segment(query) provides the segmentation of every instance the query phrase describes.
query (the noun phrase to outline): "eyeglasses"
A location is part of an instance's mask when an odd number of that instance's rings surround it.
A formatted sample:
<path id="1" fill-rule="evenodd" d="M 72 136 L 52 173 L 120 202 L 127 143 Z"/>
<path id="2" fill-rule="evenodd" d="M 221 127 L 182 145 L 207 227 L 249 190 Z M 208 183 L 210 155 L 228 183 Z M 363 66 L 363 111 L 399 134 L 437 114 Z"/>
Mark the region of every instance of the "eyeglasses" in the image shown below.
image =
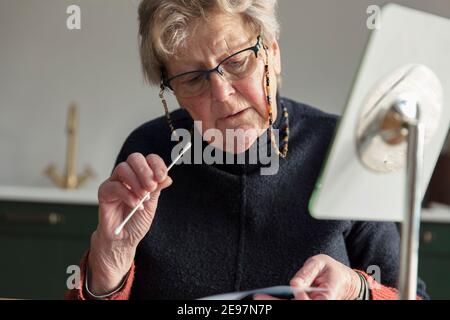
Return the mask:
<path id="1" fill-rule="evenodd" d="M 215 68 L 208 70 L 199 70 L 187 72 L 174 76 L 168 79 L 163 79 L 162 85 L 171 89 L 178 96 L 184 98 L 196 97 L 204 93 L 210 87 L 210 78 L 212 73 L 216 72 L 229 81 L 234 81 L 243 79 L 249 76 L 255 71 L 257 64 L 258 53 L 262 46 L 262 36 L 257 36 L 257 43 L 253 46 L 239 51 L 222 60 Z"/>

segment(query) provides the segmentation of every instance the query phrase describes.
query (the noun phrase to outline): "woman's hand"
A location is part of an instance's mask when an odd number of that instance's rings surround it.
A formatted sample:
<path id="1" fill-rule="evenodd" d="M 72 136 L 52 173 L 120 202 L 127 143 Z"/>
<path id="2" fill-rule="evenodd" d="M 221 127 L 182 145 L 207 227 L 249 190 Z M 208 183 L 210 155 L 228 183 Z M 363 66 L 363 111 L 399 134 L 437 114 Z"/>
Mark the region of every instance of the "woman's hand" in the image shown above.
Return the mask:
<path id="1" fill-rule="evenodd" d="M 99 223 L 91 238 L 91 246 L 89 255 L 90 289 L 95 295 L 111 291 L 117 287 L 129 270 L 134 258 L 136 247 L 151 227 L 157 207 L 159 195 L 162 189 L 166 188 L 172 184 L 172 180 L 167 174 L 167 168 L 163 160 L 158 156 L 153 154 L 146 157 L 139 153 L 133 153 L 123 162 L 117 165 L 110 178 L 103 182 L 98 190 L 99 210 Z M 149 200 L 143 202 L 142 206 L 127 223 L 120 234 L 116 236 L 113 231 L 123 222 L 130 212 L 148 192 L 152 193 Z"/>
<path id="2" fill-rule="evenodd" d="M 353 300 L 357 298 L 361 286 L 360 277 L 355 271 L 341 263 L 326 255 L 321 254 L 308 259 L 300 270 L 295 275 L 290 282 L 291 287 L 301 290 L 310 287 L 326 289 L 322 292 L 312 292 L 308 293 L 302 292 L 295 293 L 295 300 Z M 272 300 L 277 298 L 266 295 L 255 295 L 254 300 Z"/>

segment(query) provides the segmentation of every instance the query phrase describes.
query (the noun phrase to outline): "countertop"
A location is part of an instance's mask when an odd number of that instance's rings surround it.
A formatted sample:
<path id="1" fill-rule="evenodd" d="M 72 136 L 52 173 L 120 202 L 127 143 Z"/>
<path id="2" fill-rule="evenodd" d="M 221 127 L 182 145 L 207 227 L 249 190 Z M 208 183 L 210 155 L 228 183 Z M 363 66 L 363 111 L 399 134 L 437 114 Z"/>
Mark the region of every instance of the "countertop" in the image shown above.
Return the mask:
<path id="1" fill-rule="evenodd" d="M 98 205 L 97 189 L 64 190 L 62 189 L 47 187 L 10 186 L 0 186 L 0 200 L 8 201 L 54 203 L 70 204 L 93 205 Z M 442 204 L 432 203 L 431 207 L 422 209 L 422 213 L 421 220 L 424 222 L 439 223 L 450 223 L 450 207 Z"/>
<path id="2" fill-rule="evenodd" d="M 441 223 L 450 223 L 450 206 L 447 206 L 443 204 L 433 203 L 432 202 L 431 208 L 426 208 L 422 209 L 422 213 L 421 218 L 422 222 Z"/>
<path id="3" fill-rule="evenodd" d="M 29 202 L 57 203 L 68 204 L 96 205 L 98 204 L 97 189 L 66 190 L 62 189 L 47 187 L 10 186 L 0 186 L 0 200 L 8 201 Z"/>

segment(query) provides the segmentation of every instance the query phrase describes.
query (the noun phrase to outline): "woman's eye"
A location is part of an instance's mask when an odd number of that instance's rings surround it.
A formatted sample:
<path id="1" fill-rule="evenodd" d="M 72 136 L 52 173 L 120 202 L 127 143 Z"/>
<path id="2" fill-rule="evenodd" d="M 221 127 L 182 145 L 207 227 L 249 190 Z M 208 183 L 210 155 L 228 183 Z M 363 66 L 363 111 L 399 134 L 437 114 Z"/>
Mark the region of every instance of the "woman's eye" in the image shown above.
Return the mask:
<path id="1" fill-rule="evenodd" d="M 183 84 L 188 85 L 194 85 L 201 81 L 202 76 L 200 75 L 195 75 L 197 76 L 192 76 L 188 78 L 186 78 L 183 82 Z"/>
<path id="2" fill-rule="evenodd" d="M 247 59 L 238 59 L 240 60 L 235 60 L 229 61 L 227 65 L 230 67 L 234 68 L 238 68 L 242 67 L 245 63 L 245 60 Z"/>

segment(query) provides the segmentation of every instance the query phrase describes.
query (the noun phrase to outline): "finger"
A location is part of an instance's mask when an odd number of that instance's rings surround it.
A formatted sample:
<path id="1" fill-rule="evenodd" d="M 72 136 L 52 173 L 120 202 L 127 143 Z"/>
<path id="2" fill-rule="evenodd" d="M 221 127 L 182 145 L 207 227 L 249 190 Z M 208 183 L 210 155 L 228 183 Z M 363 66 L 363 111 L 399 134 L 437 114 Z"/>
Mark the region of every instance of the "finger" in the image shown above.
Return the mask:
<path id="1" fill-rule="evenodd" d="M 309 296 L 314 300 L 334 300 L 338 299 L 338 296 L 340 291 L 337 279 L 333 279 L 333 277 L 331 277 L 327 276 L 326 279 L 320 280 L 321 284 L 315 288 L 320 289 L 322 290 L 320 291 L 315 291 L 310 293 Z"/>
<path id="2" fill-rule="evenodd" d="M 316 278 L 322 271 L 325 266 L 324 260 L 316 256 L 307 260 L 303 266 L 294 276 L 291 280 L 290 285 L 300 289 L 310 287 Z"/>
<path id="3" fill-rule="evenodd" d="M 134 193 L 126 188 L 121 182 L 117 181 L 108 181 L 103 183 L 99 189 L 98 195 L 99 203 L 105 203 L 117 201 L 119 200 L 130 206 L 135 206 L 139 201 L 139 200 Z"/>
<path id="4" fill-rule="evenodd" d="M 146 159 L 142 154 L 138 153 L 133 153 L 127 158 L 127 162 L 130 166 L 134 172 L 138 179 L 142 188 L 149 192 L 153 192 L 157 187 L 157 181 L 155 180 L 155 176 Z"/>
<path id="5" fill-rule="evenodd" d="M 165 180 L 161 183 L 158 186 L 158 187 L 155 192 L 160 192 L 162 190 L 167 188 L 173 184 L 173 181 L 170 176 L 167 176 Z"/>
<path id="6" fill-rule="evenodd" d="M 303 290 L 296 287 L 293 287 L 294 299 L 297 300 L 311 300 L 311 298 L 308 294 L 308 293 Z"/>
<path id="7" fill-rule="evenodd" d="M 122 162 L 115 168 L 111 176 L 110 181 L 118 181 L 127 185 L 131 188 L 131 191 L 141 200 L 148 192 L 144 189 L 143 189 L 136 175 L 133 170 L 127 162 Z"/>
<path id="8" fill-rule="evenodd" d="M 256 294 L 253 296 L 253 300 L 283 300 L 266 294 Z"/>
<path id="9" fill-rule="evenodd" d="M 335 300 L 337 299 L 338 287 L 335 286 L 332 279 L 327 279 L 326 281 L 324 280 L 323 284 L 319 285 L 317 288 L 322 290 L 318 291 L 313 291 L 309 293 L 309 295 L 310 299 L 315 300 Z"/>
<path id="10" fill-rule="evenodd" d="M 136 206 L 140 201 L 133 192 L 127 189 L 121 182 L 117 181 L 106 181 L 100 186 L 98 194 L 99 204 L 111 202 L 116 201 L 121 201 L 131 208 Z M 99 223 L 102 223 L 104 218 L 101 214 L 99 218 L 100 219 Z"/>
<path id="11" fill-rule="evenodd" d="M 311 299 L 314 300 L 334 300 L 333 296 L 327 293 L 321 292 L 319 293 L 315 293 L 311 294 Z"/>
<path id="12" fill-rule="evenodd" d="M 152 194 L 151 192 L 150 198 L 143 203 L 145 210 L 151 212 L 155 212 L 158 204 L 158 201 L 161 191 L 162 190 L 168 187 L 173 183 L 172 179 L 168 176 L 166 178 L 158 187 Z"/>
<path id="13" fill-rule="evenodd" d="M 154 174 L 154 180 L 159 183 L 163 182 L 166 179 L 167 175 L 167 167 L 162 158 L 155 154 L 151 154 L 146 157 L 147 162 Z"/>

